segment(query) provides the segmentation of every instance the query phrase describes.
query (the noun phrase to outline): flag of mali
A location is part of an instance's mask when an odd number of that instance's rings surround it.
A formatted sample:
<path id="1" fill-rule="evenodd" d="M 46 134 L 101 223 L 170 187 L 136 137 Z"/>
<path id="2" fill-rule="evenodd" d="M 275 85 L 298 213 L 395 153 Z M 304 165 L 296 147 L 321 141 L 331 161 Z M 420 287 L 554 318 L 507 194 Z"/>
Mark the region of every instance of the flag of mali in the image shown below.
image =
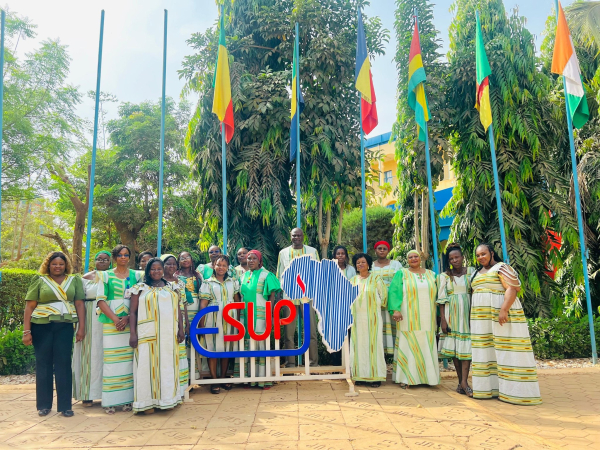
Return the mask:
<path id="1" fill-rule="evenodd" d="M 225 133 L 225 139 L 228 144 L 231 140 L 234 133 L 234 120 L 233 107 L 231 93 L 231 87 L 230 74 L 228 60 L 228 52 L 226 46 L 224 24 L 224 15 L 221 11 L 220 26 L 220 34 L 214 82 L 214 97 L 213 101 L 212 112 L 216 114 L 224 127 L 221 131 Z"/>
<path id="2" fill-rule="evenodd" d="M 365 134 L 369 134 L 378 124 L 378 118 L 376 104 L 376 99 L 371 70 L 368 52 L 367 53 L 366 39 L 360 6 L 358 12 L 358 21 L 357 44 L 356 58 L 355 81 L 356 88 L 361 94 L 361 109 L 362 107 L 361 121 L 362 127 Z"/>
<path id="3" fill-rule="evenodd" d="M 420 41 L 417 22 L 415 20 L 415 26 L 409 54 L 409 70 L 408 93 L 408 104 L 415 112 L 415 119 L 418 129 L 418 140 L 425 142 L 426 138 L 425 134 L 426 124 L 429 120 L 430 116 L 424 85 L 426 79 L 426 75 L 423 64 L 420 46 Z"/>

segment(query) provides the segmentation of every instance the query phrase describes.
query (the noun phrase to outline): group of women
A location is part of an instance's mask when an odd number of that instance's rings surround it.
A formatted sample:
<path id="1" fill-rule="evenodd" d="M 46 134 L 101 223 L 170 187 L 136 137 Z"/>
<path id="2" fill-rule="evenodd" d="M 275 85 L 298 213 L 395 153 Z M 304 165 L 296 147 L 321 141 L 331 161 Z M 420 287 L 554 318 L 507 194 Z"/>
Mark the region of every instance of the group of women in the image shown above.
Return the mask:
<path id="1" fill-rule="evenodd" d="M 62 252 L 49 253 L 40 268 L 40 276 L 30 285 L 26 298 L 23 339 L 25 345 L 33 345 L 36 358 L 36 397 L 39 416 L 50 414 L 53 398 L 53 380 L 55 376 L 58 410 L 66 417 L 72 416 L 72 396 L 88 407 L 99 398 L 107 414 L 114 414 L 117 410 L 151 413 L 156 409 L 170 409 L 180 403 L 188 384 L 191 365 L 197 371 L 208 370 L 212 378 L 227 378 L 231 368 L 234 376 L 239 376 L 239 366 L 228 359 L 190 359 L 190 347 L 186 342 L 191 322 L 199 309 L 218 304 L 219 310 L 204 317 L 201 326 L 218 328 L 218 334 L 203 336 L 201 344 L 210 351 L 224 352 L 251 347 L 248 333 L 241 342 L 225 342 L 224 336 L 234 332 L 222 317 L 223 306 L 232 302 L 252 303 L 255 313 L 254 331 L 261 335 L 266 329 L 266 301 L 274 302 L 281 289 L 279 279 L 264 267 L 260 251 L 242 248 L 237 251 L 238 266 L 234 267 L 217 246 L 209 248 L 210 263 L 195 267 L 190 252 L 156 258 L 148 251 L 139 255 L 139 270 L 130 269 L 131 249 L 119 244 L 111 252 L 101 251 L 94 256 L 95 269 L 81 277 L 73 274 L 69 258 Z M 354 254 L 351 267 L 347 249 L 340 245 L 334 249 L 333 256 L 342 272 L 360 292 L 352 307 L 354 322 L 351 332 L 350 359 L 352 377 L 356 383 L 378 387 L 387 377 L 386 354 L 393 355 L 392 380 L 404 387 L 421 384 L 436 385 L 440 383 L 439 358 L 453 359 L 459 382 L 456 391 L 474 398 L 497 398 L 516 405 L 541 403 L 534 360 L 526 321 L 517 294 L 520 287 L 518 276 L 511 267 L 503 263 L 490 245 L 482 244 L 476 249 L 478 268 L 465 267 L 461 248 L 450 243 L 446 252 L 449 267 L 439 277 L 422 267 L 420 252 L 412 251 L 407 254 L 408 269 L 387 257 L 391 247 L 386 241 L 375 244 L 376 261 L 364 253 Z M 266 376 L 264 358 L 256 358 L 256 376 Z M 211 386 L 211 393 L 232 389 L 232 383 Z M 440 314 L 441 330 L 439 348 L 436 344 L 438 310 Z M 473 364 L 473 389 L 467 384 L 471 360 Z M 246 324 L 245 307 L 237 318 Z M 269 388 L 270 383 L 259 383 L 262 388 Z M 254 342 L 259 349 L 265 342 Z"/>
<path id="2" fill-rule="evenodd" d="M 354 320 L 351 336 L 351 353 L 352 375 L 357 384 L 367 383 L 375 388 L 388 377 L 384 354 L 393 352 L 392 380 L 404 388 L 413 385 L 436 385 L 440 383 L 439 359 L 452 359 L 458 376 L 457 392 L 478 399 L 498 398 L 506 402 L 521 405 L 535 405 L 541 402 L 535 362 L 526 319 L 520 301 L 517 297 L 520 287 L 518 275 L 509 265 L 503 262 L 490 244 L 480 244 L 476 250 L 477 268 L 465 267 L 465 259 L 461 247 L 454 243 L 447 246 L 445 258 L 447 267 L 439 276 L 422 267 L 421 253 L 414 250 L 407 253 L 408 268 L 402 268 L 397 262 L 386 260 L 391 246 L 382 240 L 375 245 L 376 262 L 367 253 L 354 254 L 353 261 L 357 273 L 350 281 L 361 288 L 352 309 Z M 467 383 L 471 362 L 473 366 L 472 387 Z M 438 344 L 435 336 L 440 329 Z"/>

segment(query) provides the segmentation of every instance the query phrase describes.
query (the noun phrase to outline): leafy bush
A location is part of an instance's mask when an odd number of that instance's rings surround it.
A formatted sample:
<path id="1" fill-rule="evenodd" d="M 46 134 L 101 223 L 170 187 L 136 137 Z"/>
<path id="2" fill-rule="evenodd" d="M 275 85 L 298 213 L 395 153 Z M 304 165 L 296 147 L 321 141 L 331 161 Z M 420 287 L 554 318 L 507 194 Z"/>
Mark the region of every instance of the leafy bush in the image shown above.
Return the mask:
<path id="1" fill-rule="evenodd" d="M 14 330 L 10 330 L 3 327 L 0 331 L 0 375 L 15 375 L 32 373 L 35 367 L 35 359 L 33 346 L 26 346 L 22 343 L 23 329 L 21 326 Z"/>
<path id="2" fill-rule="evenodd" d="M 6 328 L 10 330 L 14 330 L 23 323 L 23 318 L 25 303 L 25 296 L 32 280 L 38 273 L 32 270 L 16 269 L 4 269 L 1 274 L 0 291 L 0 329 Z"/>
<path id="3" fill-rule="evenodd" d="M 591 341 L 588 320 L 587 316 L 579 318 L 561 316 L 555 318 L 529 319 L 529 327 L 534 353 L 537 358 L 545 359 L 583 358 L 591 356 Z M 595 329 L 596 341 L 600 342 L 600 317 L 596 317 L 594 325 Z"/>
<path id="4" fill-rule="evenodd" d="M 394 211 L 388 208 L 379 206 L 377 207 L 369 207 L 366 212 L 367 226 L 367 248 L 370 255 L 374 256 L 374 252 L 373 248 L 374 244 L 380 240 L 385 240 L 392 243 L 394 232 L 394 226 L 391 222 L 394 216 Z M 362 225 L 362 210 L 358 208 L 344 214 L 342 226 L 342 245 L 347 246 L 350 255 L 357 253 L 362 252 L 363 248 Z M 332 237 L 337 236 L 337 226 L 333 226 Z"/>

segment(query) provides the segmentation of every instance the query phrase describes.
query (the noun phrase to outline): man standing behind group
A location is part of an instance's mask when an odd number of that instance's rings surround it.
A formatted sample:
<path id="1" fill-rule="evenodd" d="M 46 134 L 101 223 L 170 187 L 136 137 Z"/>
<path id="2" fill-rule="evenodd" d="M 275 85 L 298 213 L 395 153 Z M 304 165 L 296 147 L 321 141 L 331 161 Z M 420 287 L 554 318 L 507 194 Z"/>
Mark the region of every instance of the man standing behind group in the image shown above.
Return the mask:
<path id="1" fill-rule="evenodd" d="M 291 237 L 292 245 L 281 250 L 279 254 L 277 270 L 277 276 L 282 283 L 283 272 L 290 264 L 293 259 L 305 255 L 309 255 L 314 259 L 318 261 L 319 257 L 317 250 L 312 247 L 304 245 L 304 239 L 303 230 L 299 228 L 294 228 L 291 232 Z M 310 335 L 309 358 L 311 366 L 318 366 L 318 348 L 317 344 L 316 319 L 315 313 L 311 308 L 310 323 Z M 297 326 L 297 321 L 293 322 L 285 326 L 285 349 L 291 349 L 295 348 L 294 336 Z M 296 307 L 297 313 L 298 318 L 303 311 L 300 305 L 300 300 L 292 300 Z M 295 367 L 295 357 L 287 357 L 286 367 Z M 283 298 L 288 299 L 287 293 L 283 292 Z"/>

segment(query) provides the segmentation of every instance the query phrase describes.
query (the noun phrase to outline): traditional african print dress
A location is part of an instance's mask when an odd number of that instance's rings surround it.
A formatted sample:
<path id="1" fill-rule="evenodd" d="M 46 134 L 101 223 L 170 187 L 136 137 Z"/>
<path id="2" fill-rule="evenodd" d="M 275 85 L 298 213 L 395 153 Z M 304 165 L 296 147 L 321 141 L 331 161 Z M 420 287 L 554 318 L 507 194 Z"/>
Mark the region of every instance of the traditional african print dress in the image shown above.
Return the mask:
<path id="1" fill-rule="evenodd" d="M 486 273 L 476 275 L 472 283 L 471 336 L 472 340 L 473 388 L 473 398 L 482 399 L 496 397 L 505 402 L 520 405 L 536 405 L 542 403 L 537 376 L 536 363 L 533 352 L 526 318 L 520 301 L 517 297 L 508 312 L 508 322 L 501 326 L 498 321 L 498 315 L 504 300 L 505 290 L 501 278 L 510 286 L 521 287 L 517 274 L 508 264 L 498 263 Z"/>
<path id="2" fill-rule="evenodd" d="M 202 276 L 203 280 L 207 280 L 213 276 L 213 269 L 210 264 L 199 264 L 196 269 L 198 273 Z M 233 278 L 237 278 L 239 279 L 237 271 L 230 265 L 227 272 L 229 277 Z"/>
<path id="3" fill-rule="evenodd" d="M 186 344 L 185 340 L 179 344 L 179 377 L 181 396 L 183 397 L 189 383 L 189 373 L 190 375 Z M 179 276 L 177 282 L 169 282 L 169 283 L 177 286 L 177 292 L 179 296 L 179 305 L 183 319 L 185 315 L 185 306 L 186 298 L 185 293 L 186 287 L 184 282 Z M 184 318 L 183 323 L 185 328 L 185 320 Z"/>
<path id="4" fill-rule="evenodd" d="M 445 358 L 455 358 L 461 360 L 471 360 L 471 342 L 470 319 L 471 296 L 470 293 L 470 281 L 475 271 L 474 267 L 467 267 L 466 274 L 458 277 L 454 276 L 450 277 L 445 273 L 440 274 L 438 283 L 439 287 L 437 304 L 445 304 L 444 313 L 447 324 L 450 329 L 449 334 L 440 334 L 439 351 L 440 355 Z"/>
<path id="5" fill-rule="evenodd" d="M 406 269 L 401 269 L 395 275 L 390 285 L 388 307 L 391 314 L 395 311 L 401 311 L 403 318 L 398 324 L 396 342 L 393 363 L 393 371 L 392 378 L 394 382 L 415 385 L 423 384 L 436 385 L 440 384 L 440 377 L 435 335 L 436 331 L 436 314 L 437 286 L 435 273 L 429 270 L 422 274 L 416 274 Z"/>
<path id="6" fill-rule="evenodd" d="M 102 387 L 102 407 L 111 407 L 132 404 L 134 395 L 133 386 L 133 350 L 129 345 L 130 329 L 128 324 L 123 331 L 118 331 L 114 323 L 105 314 L 101 313 L 98 319 L 102 324 L 103 336 L 103 364 Z M 100 280 L 97 291 L 97 301 L 104 300 L 118 317 L 129 316 L 130 298 L 125 293 L 132 286 L 136 284 L 141 274 L 139 271 L 129 270 L 129 276 L 125 279 L 121 279 L 116 276 L 113 269 L 98 273 Z"/>
<path id="7" fill-rule="evenodd" d="M 394 351 L 397 324 L 391 319 L 391 316 L 387 308 L 381 308 L 381 314 L 383 322 L 383 340 L 385 353 L 392 355 Z M 372 273 L 380 276 L 388 289 L 393 278 L 396 272 L 402 268 L 402 264 L 398 261 L 394 260 L 390 260 L 390 264 L 384 267 L 378 267 L 373 264 L 372 267 Z"/>
<path id="8" fill-rule="evenodd" d="M 138 283 L 128 291 L 129 295 L 139 294 L 137 332 L 138 344 L 134 352 L 133 366 L 134 386 L 133 410 L 137 412 L 153 408 L 169 409 L 181 403 L 181 392 L 179 378 L 179 345 L 177 341 L 177 336 L 179 323 L 178 318 L 180 304 L 179 285 L 175 283 L 169 283 L 163 287 L 157 287 L 149 286 L 144 283 Z"/>
<path id="9" fill-rule="evenodd" d="M 228 342 L 224 342 L 224 336 L 237 333 L 234 328 L 223 320 L 223 309 L 227 304 L 235 302 L 234 295 L 240 292 L 239 280 L 228 277 L 224 282 L 221 282 L 213 276 L 202 284 L 200 295 L 200 299 L 208 301 L 208 306 L 218 306 L 220 311 L 205 315 L 205 328 L 218 328 L 218 334 L 204 335 L 202 345 L 208 350 L 213 352 L 238 351 L 238 341 Z M 237 311 L 230 313 L 237 321 Z"/>
<path id="10" fill-rule="evenodd" d="M 365 279 L 358 274 L 351 279 L 352 286 L 359 286 L 359 294 L 352 306 L 353 323 L 351 336 L 350 355 L 350 360 L 353 380 L 369 382 L 385 381 L 387 373 L 387 368 L 385 360 L 382 329 L 383 323 L 380 312 L 382 307 L 386 307 L 388 298 L 386 285 L 378 275 L 372 273 Z"/>
<path id="11" fill-rule="evenodd" d="M 187 318 L 190 324 L 198 312 L 200 303 L 199 299 L 199 295 L 201 284 L 195 276 L 188 277 L 179 275 L 178 277 L 183 287 L 182 293 L 184 294 L 183 302 L 185 302 L 187 309 Z M 189 379 L 189 372 L 191 369 L 191 344 L 186 347 L 186 365 L 188 373 L 188 381 Z M 199 354 L 196 354 L 194 371 L 195 370 L 198 375 L 201 367 L 201 358 Z M 183 312 L 185 309 L 182 304 Z M 180 363 L 180 369 L 181 367 L 181 361 Z"/>
<path id="12" fill-rule="evenodd" d="M 94 274 L 94 280 L 82 279 L 85 296 L 85 321 L 86 333 L 82 342 L 75 342 L 72 362 L 73 378 L 73 397 L 78 400 L 88 401 L 102 398 L 103 351 L 103 336 L 102 323 L 98 321 L 96 309 L 97 303 L 97 291 L 99 280 L 97 272 L 90 272 Z"/>
<path id="13" fill-rule="evenodd" d="M 240 285 L 240 292 L 246 307 L 240 315 L 240 320 L 245 326 L 248 331 L 250 325 L 258 335 L 266 331 L 266 304 L 271 293 L 281 291 L 280 283 L 276 276 L 264 268 L 253 271 L 249 270 L 245 272 L 244 277 Z M 266 376 L 265 358 L 255 358 L 255 375 L 261 377 Z M 249 324 L 246 315 L 249 303 L 254 304 L 254 324 Z M 265 350 L 268 339 L 254 342 L 254 350 Z M 244 340 L 244 349 L 249 351 L 251 338 L 247 331 Z M 247 377 L 251 374 L 250 361 L 247 357 L 246 361 Z M 262 387 L 267 386 L 272 386 L 271 382 L 257 384 Z"/>
<path id="14" fill-rule="evenodd" d="M 234 268 L 237 278 L 241 281 L 245 272 L 246 272 L 246 268 L 245 270 L 241 265 L 239 265 Z"/>

